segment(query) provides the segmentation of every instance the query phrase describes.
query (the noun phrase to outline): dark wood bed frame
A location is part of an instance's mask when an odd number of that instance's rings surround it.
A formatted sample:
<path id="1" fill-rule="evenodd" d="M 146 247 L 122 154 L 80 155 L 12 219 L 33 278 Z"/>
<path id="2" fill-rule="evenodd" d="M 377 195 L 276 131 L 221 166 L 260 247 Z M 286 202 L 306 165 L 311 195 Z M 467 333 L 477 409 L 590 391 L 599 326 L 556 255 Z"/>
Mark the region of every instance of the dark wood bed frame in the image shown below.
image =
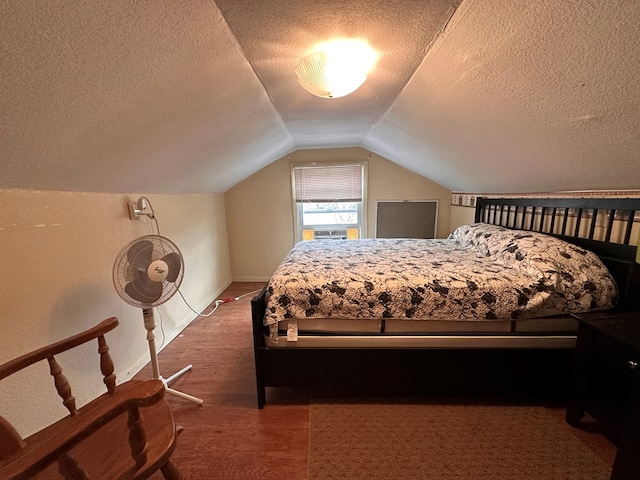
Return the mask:
<path id="1" fill-rule="evenodd" d="M 302 347 L 271 348 L 264 344 L 265 289 L 252 300 L 252 314 L 258 407 L 263 408 L 266 402 L 266 387 L 301 387 L 330 390 L 416 392 L 434 394 L 450 393 L 563 394 L 568 390 L 573 358 L 573 349 L 462 348 Z M 617 310 L 640 311 L 640 266 L 636 262 L 636 239 L 631 237 L 636 214 L 640 211 L 640 198 L 477 198 L 475 221 L 501 225 L 514 229 L 547 233 L 595 252 L 608 267 L 619 286 L 620 298 Z"/>

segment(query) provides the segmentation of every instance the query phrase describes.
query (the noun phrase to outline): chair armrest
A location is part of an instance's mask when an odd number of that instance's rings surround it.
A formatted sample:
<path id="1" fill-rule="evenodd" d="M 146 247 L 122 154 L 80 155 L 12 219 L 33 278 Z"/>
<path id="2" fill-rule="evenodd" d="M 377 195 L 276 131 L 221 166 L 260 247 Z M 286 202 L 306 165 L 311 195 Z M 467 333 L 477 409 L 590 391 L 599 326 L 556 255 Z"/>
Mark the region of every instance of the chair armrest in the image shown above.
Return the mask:
<path id="1" fill-rule="evenodd" d="M 27 445 L 21 451 L 6 459 L 0 467 L 0 479 L 14 479 L 29 478 L 47 466 L 76 445 L 124 412 L 137 408 L 153 405 L 163 398 L 166 391 L 161 380 L 149 380 L 147 381 L 130 381 L 119 386 L 115 394 L 104 394 L 78 410 L 78 415 L 66 417 L 30 437 L 25 440 Z"/>
<path id="2" fill-rule="evenodd" d="M 111 317 L 101 322 L 94 327 L 71 337 L 59 341 L 55 343 L 26 354 L 4 364 L 0 365 L 0 379 L 5 378 L 22 369 L 37 362 L 75 347 L 93 339 L 97 338 L 114 329 L 119 323 L 116 317 Z"/>

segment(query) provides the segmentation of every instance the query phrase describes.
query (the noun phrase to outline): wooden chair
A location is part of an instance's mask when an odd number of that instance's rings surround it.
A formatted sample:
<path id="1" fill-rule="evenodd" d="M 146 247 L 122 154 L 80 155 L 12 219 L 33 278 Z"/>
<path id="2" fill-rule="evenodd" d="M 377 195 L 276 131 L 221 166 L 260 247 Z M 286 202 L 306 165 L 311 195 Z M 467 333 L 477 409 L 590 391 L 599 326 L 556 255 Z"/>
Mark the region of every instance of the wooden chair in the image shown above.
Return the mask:
<path id="1" fill-rule="evenodd" d="M 71 414 L 23 440 L 18 433 L 4 418 L 0 416 L 0 478 L 4 480 L 34 478 L 99 479 L 145 479 L 160 469 L 166 480 L 182 480 L 183 476 L 170 460 L 181 428 L 175 426 L 172 414 L 164 397 L 165 389 L 161 380 L 129 381 L 116 387 L 114 369 L 104 334 L 118 326 L 118 320 L 113 317 L 84 332 L 24 355 L 0 366 L 0 380 L 37 362 L 47 359 L 57 392 Z M 77 410 L 70 386 L 54 356 L 95 339 L 98 343 L 99 362 L 107 392 Z"/>

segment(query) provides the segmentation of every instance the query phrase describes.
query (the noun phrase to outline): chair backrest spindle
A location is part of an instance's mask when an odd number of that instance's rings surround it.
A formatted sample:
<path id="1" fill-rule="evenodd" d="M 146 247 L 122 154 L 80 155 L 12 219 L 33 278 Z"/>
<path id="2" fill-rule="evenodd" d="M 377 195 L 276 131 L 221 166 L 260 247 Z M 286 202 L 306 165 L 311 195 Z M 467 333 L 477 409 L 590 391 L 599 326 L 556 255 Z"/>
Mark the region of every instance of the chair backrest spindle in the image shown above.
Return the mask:
<path id="1" fill-rule="evenodd" d="M 114 365 L 111 357 L 109 353 L 109 348 L 106 342 L 104 335 L 98 336 L 98 352 L 100 355 L 100 366 L 103 377 L 103 380 L 109 393 L 112 394 L 116 391 L 116 377 L 114 373 Z"/>
<path id="2" fill-rule="evenodd" d="M 72 416 L 78 415 L 75 402 L 75 398 L 72 394 L 71 388 L 66 377 L 62 372 L 62 369 L 54 357 L 51 356 L 47 358 L 50 368 L 50 374 L 53 376 L 56 389 L 59 395 L 62 399 L 64 405 Z"/>

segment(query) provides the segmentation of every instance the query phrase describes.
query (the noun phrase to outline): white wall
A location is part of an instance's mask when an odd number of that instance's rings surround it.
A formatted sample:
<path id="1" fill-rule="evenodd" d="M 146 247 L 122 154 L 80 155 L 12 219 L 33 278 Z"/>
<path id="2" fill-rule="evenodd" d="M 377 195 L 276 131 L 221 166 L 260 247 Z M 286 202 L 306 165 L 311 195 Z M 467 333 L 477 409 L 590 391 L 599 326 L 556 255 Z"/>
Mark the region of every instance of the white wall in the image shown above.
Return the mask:
<path id="1" fill-rule="evenodd" d="M 107 194 L 21 190 L 0 190 L 0 243 L 2 254 L 0 273 L 0 363 L 93 326 L 107 317 L 117 316 L 121 324 L 107 338 L 119 382 L 128 379 L 150 360 L 141 310 L 125 303 L 115 292 L 112 279 L 113 262 L 122 248 L 137 237 L 152 233 L 152 223 L 146 216 L 134 222 L 129 219 L 126 203 L 137 199 L 140 195 Z M 185 272 L 181 292 L 196 311 L 202 311 L 231 281 L 223 195 L 147 195 L 156 213 L 161 233 L 176 243 L 184 256 Z M 46 363 L 0 381 L 0 414 L 9 420 L 24 436 L 67 414 L 53 386 Z M 61 355 L 59 359 L 80 406 L 104 391 L 97 362 L 96 346 L 92 343 L 72 355 Z M 166 336 L 165 345 L 196 317 L 177 294 L 158 308 Z M 161 328 L 156 328 L 157 344 L 161 341 Z"/>
<path id="2" fill-rule="evenodd" d="M 437 237 L 445 237 L 450 233 L 449 226 L 451 191 L 426 178 L 422 177 L 362 148 L 334 148 L 330 149 L 299 150 L 276 161 L 226 192 L 225 203 L 230 245 L 231 268 L 234 281 L 267 281 L 294 243 L 294 225 L 290 168 L 291 163 L 353 161 L 368 161 L 368 192 L 366 236 L 375 237 L 376 200 L 439 200 Z"/>

